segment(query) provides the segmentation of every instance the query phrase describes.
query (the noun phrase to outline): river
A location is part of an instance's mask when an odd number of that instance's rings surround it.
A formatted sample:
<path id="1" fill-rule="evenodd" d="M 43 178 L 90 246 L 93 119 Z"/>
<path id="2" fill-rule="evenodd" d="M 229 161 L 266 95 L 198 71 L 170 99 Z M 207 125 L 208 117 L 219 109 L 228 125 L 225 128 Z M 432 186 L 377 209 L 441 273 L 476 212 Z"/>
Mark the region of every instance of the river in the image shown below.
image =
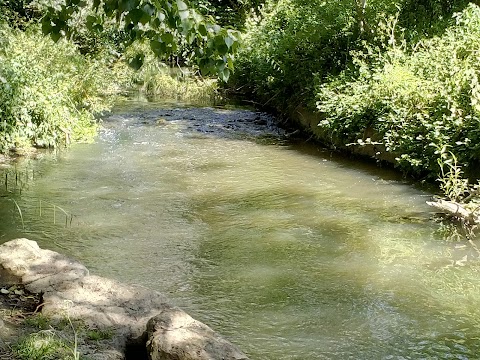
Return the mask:
<path id="1" fill-rule="evenodd" d="M 300 141 L 286 141 L 283 130 L 274 127 L 270 116 L 249 111 L 139 103 L 131 103 L 105 118 L 100 134 L 94 144 L 76 144 L 66 151 L 40 153 L 35 160 L 24 160 L 11 167 L 0 169 L 3 186 L 0 192 L 0 242 L 26 236 L 44 247 L 64 253 L 82 262 L 95 274 L 145 286 L 164 293 L 176 304 L 235 343 L 254 360 L 354 359 L 480 359 L 480 284 L 478 256 L 470 244 L 446 238 L 425 202 L 431 195 L 387 169 L 339 157 L 317 146 Z"/>

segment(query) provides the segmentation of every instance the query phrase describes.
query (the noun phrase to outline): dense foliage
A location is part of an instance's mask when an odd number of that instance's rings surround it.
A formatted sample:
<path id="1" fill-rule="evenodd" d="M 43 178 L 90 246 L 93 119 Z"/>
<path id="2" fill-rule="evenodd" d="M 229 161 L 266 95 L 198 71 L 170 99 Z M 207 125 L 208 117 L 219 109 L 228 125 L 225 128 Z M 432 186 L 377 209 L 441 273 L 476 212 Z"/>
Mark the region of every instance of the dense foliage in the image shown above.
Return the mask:
<path id="1" fill-rule="evenodd" d="M 369 36 L 367 24 L 376 22 L 377 14 L 388 9 L 393 5 L 379 0 L 370 5 L 368 11 L 361 13 L 362 30 L 359 26 L 359 22 L 355 16 L 357 11 L 355 1 L 349 0 L 324 1 L 320 0 L 281 0 L 267 2 L 261 12 L 260 16 L 251 16 L 246 25 L 245 43 L 239 55 L 236 74 L 232 84 L 248 93 L 252 93 L 263 103 L 284 111 L 284 104 L 309 103 L 313 104 L 314 75 L 321 78 L 338 73 L 346 67 L 350 59 L 349 52 L 357 47 L 356 40 L 361 36 Z"/>
<path id="2" fill-rule="evenodd" d="M 458 165 L 469 173 L 476 171 L 475 166 L 480 159 L 480 8 L 473 4 L 455 16 L 456 24 L 450 27 L 440 36 L 424 40 L 411 49 L 403 42 L 397 44 L 392 33 L 387 51 L 379 52 L 374 48 L 356 54 L 354 58 L 355 69 L 344 72 L 330 82 L 320 85 L 317 90 L 318 108 L 326 118 L 318 125 L 328 130 L 330 136 L 365 146 L 367 128 L 378 136 L 373 140 L 384 145 L 384 150 L 398 154 L 398 164 L 406 171 L 435 174 L 439 172 L 439 162 L 455 157 Z M 394 32 L 395 18 L 384 23 L 385 28 Z"/>
<path id="3" fill-rule="evenodd" d="M 203 14 L 212 16 L 219 25 L 226 26 L 230 26 L 239 29 L 243 29 L 247 18 L 252 13 L 258 13 L 261 6 L 266 2 L 263 0 L 227 0 L 229 1 L 221 0 L 190 0 L 191 4 Z"/>
<path id="4" fill-rule="evenodd" d="M 240 88 L 264 104 L 271 105 L 279 110 L 284 110 L 285 104 L 303 103 L 314 108 L 314 83 L 337 75 L 345 69 L 353 67 L 353 54 L 357 51 L 365 51 L 365 44 L 376 45 L 381 52 L 388 46 L 385 29 L 378 25 L 390 16 L 397 15 L 398 32 L 402 28 L 406 39 L 412 42 L 440 33 L 452 22 L 452 14 L 463 9 L 468 2 L 463 0 L 457 1 L 423 0 L 392 0 L 388 1 L 376 0 L 337 0 L 328 2 L 320 0 L 282 0 L 266 2 L 258 16 L 254 14 L 247 19 L 243 46 L 236 62 L 236 75 L 231 83 L 233 87 Z"/>
<path id="5" fill-rule="evenodd" d="M 480 159 L 480 118 L 478 78 L 480 74 L 480 11 L 478 6 L 462 0 L 458 1 L 425 0 L 355 1 L 341 0 L 331 1 L 280 0 L 267 2 L 259 17 L 251 17 L 247 22 L 245 39 L 246 43 L 240 54 L 236 73 L 231 83 L 233 88 L 280 112 L 292 114 L 299 105 L 318 112 L 324 117 L 319 125 L 325 135 L 323 140 L 334 144 L 369 147 L 378 155 L 388 153 L 396 159 L 396 164 L 406 172 L 418 176 L 439 177 L 445 193 L 457 187 L 455 198 L 461 198 L 468 191 L 467 177 L 475 184 L 479 171 L 474 167 Z"/>
<path id="6" fill-rule="evenodd" d="M 47 8 L 47 12 L 42 19 L 42 31 L 48 34 L 56 41 L 64 36 L 71 39 L 85 24 L 90 32 L 102 33 L 113 18 L 124 35 L 127 45 L 139 40 L 148 41 L 151 49 L 157 57 L 167 59 L 171 56 L 181 56 L 184 62 L 190 66 L 194 64 L 199 68 L 204 75 L 217 74 L 222 80 L 227 81 L 233 69 L 233 56 L 239 46 L 240 36 L 236 30 L 223 28 L 217 24 L 209 17 L 205 17 L 181 0 L 170 1 L 166 0 L 159 0 L 152 2 L 145 0 L 97 0 L 91 1 L 67 0 L 63 3 L 52 3 Z M 139 54 L 135 62 L 137 69 L 142 65 L 144 54 Z M 87 15 L 84 22 L 82 17 L 86 12 Z"/>
<path id="7" fill-rule="evenodd" d="M 218 98 L 218 79 L 211 77 L 204 78 L 198 75 L 194 68 L 181 67 L 176 64 L 173 67 L 158 59 L 152 52 L 148 52 L 148 46 L 147 42 L 137 41 L 127 48 L 124 54 L 125 60 L 129 63 L 140 54 L 144 54 L 142 67 L 136 71 L 132 72 L 131 77 L 133 83 L 148 99 L 158 99 L 183 101 L 199 105 L 203 104 L 212 105 Z"/>
<path id="8" fill-rule="evenodd" d="M 32 28 L 27 31 L 15 30 L 4 25 L 0 27 L 0 101 L 0 152 L 5 152 L 12 148 L 24 148 L 32 145 L 41 147 L 54 146 L 64 143 L 91 138 L 97 126 L 93 115 L 106 109 L 107 104 L 101 95 L 115 90 L 115 73 L 111 67 L 107 72 L 108 64 L 92 58 L 88 59 L 81 55 L 73 44 L 66 41 L 60 41 L 56 43 L 42 35 L 38 29 Z"/>

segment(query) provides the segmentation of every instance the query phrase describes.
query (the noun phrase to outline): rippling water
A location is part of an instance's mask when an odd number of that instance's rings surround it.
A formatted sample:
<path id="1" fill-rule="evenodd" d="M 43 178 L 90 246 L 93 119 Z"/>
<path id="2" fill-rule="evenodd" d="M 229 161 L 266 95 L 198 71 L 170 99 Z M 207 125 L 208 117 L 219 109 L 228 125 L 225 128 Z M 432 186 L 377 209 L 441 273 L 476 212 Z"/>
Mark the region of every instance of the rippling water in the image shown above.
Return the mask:
<path id="1" fill-rule="evenodd" d="M 147 286 L 165 293 L 177 304 L 236 343 L 254 359 L 480 359 L 479 305 L 480 291 L 477 256 L 471 245 L 443 240 L 424 201 L 430 196 L 386 170 L 338 158 L 315 146 L 283 142 L 269 126 L 270 119 L 250 112 L 207 109 L 149 109 L 136 106 L 106 119 L 102 132 L 94 144 L 76 145 L 68 151 L 41 155 L 38 160 L 19 163 L 16 168 L 0 170 L 5 183 L 0 196 L 0 243 L 22 235 L 38 242 L 41 246 L 65 253 L 83 262 L 93 273 Z"/>

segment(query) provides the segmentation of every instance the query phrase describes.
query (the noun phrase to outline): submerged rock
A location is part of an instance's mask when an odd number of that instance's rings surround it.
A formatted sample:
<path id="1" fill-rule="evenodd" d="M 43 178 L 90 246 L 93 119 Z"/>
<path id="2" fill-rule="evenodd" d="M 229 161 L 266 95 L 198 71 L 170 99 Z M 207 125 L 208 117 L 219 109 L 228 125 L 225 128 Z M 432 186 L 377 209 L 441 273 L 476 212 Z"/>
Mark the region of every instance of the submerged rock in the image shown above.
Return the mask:
<path id="1" fill-rule="evenodd" d="M 17 239 L 0 245 L 0 277 L 2 284 L 23 284 L 26 290 L 44 295 L 42 311 L 47 317 L 60 318 L 67 316 L 71 319 L 80 320 L 91 328 L 114 330 L 107 349 L 99 349 L 88 356 L 93 359 L 125 359 L 128 346 L 148 345 L 151 359 L 201 360 L 208 359 L 214 360 L 227 359 L 231 360 L 248 359 L 243 353 L 204 324 L 197 321 L 181 310 L 172 306 L 163 294 L 138 286 L 126 285 L 114 280 L 91 275 L 85 266 L 56 252 L 40 248 L 36 242 L 26 239 Z M 168 332 L 157 324 L 170 324 L 172 331 Z M 169 356 L 168 349 L 175 349 Z M 150 329 L 147 334 L 147 321 Z"/>

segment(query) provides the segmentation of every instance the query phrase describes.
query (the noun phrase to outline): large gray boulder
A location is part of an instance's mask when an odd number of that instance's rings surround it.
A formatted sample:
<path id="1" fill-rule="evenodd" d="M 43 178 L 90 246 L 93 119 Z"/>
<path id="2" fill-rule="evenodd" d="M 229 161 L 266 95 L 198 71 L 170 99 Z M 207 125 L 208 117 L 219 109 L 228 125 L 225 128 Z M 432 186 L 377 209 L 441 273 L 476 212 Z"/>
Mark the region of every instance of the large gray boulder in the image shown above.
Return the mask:
<path id="1" fill-rule="evenodd" d="M 148 341 L 151 359 L 199 360 L 248 359 L 245 355 L 205 325 L 193 319 L 183 311 L 172 306 L 162 294 L 137 286 L 123 284 L 117 281 L 88 274 L 88 269 L 78 262 L 53 251 L 41 249 L 36 242 L 26 239 L 16 239 L 0 245 L 0 283 L 22 283 L 29 291 L 43 294 L 43 313 L 52 318 L 68 316 L 72 319 L 79 319 L 93 328 L 115 330 L 109 348 L 88 355 L 94 359 L 124 360 L 127 346 L 144 344 Z M 174 332 L 168 333 L 162 330 L 162 325 L 157 324 L 168 324 Z M 177 349 L 175 355 L 169 356 L 167 349 Z M 206 351 L 194 350 L 199 356 L 193 355 L 192 349 L 199 349 L 203 347 Z M 151 330 L 147 335 L 147 323 L 151 319 L 149 326 Z"/>

